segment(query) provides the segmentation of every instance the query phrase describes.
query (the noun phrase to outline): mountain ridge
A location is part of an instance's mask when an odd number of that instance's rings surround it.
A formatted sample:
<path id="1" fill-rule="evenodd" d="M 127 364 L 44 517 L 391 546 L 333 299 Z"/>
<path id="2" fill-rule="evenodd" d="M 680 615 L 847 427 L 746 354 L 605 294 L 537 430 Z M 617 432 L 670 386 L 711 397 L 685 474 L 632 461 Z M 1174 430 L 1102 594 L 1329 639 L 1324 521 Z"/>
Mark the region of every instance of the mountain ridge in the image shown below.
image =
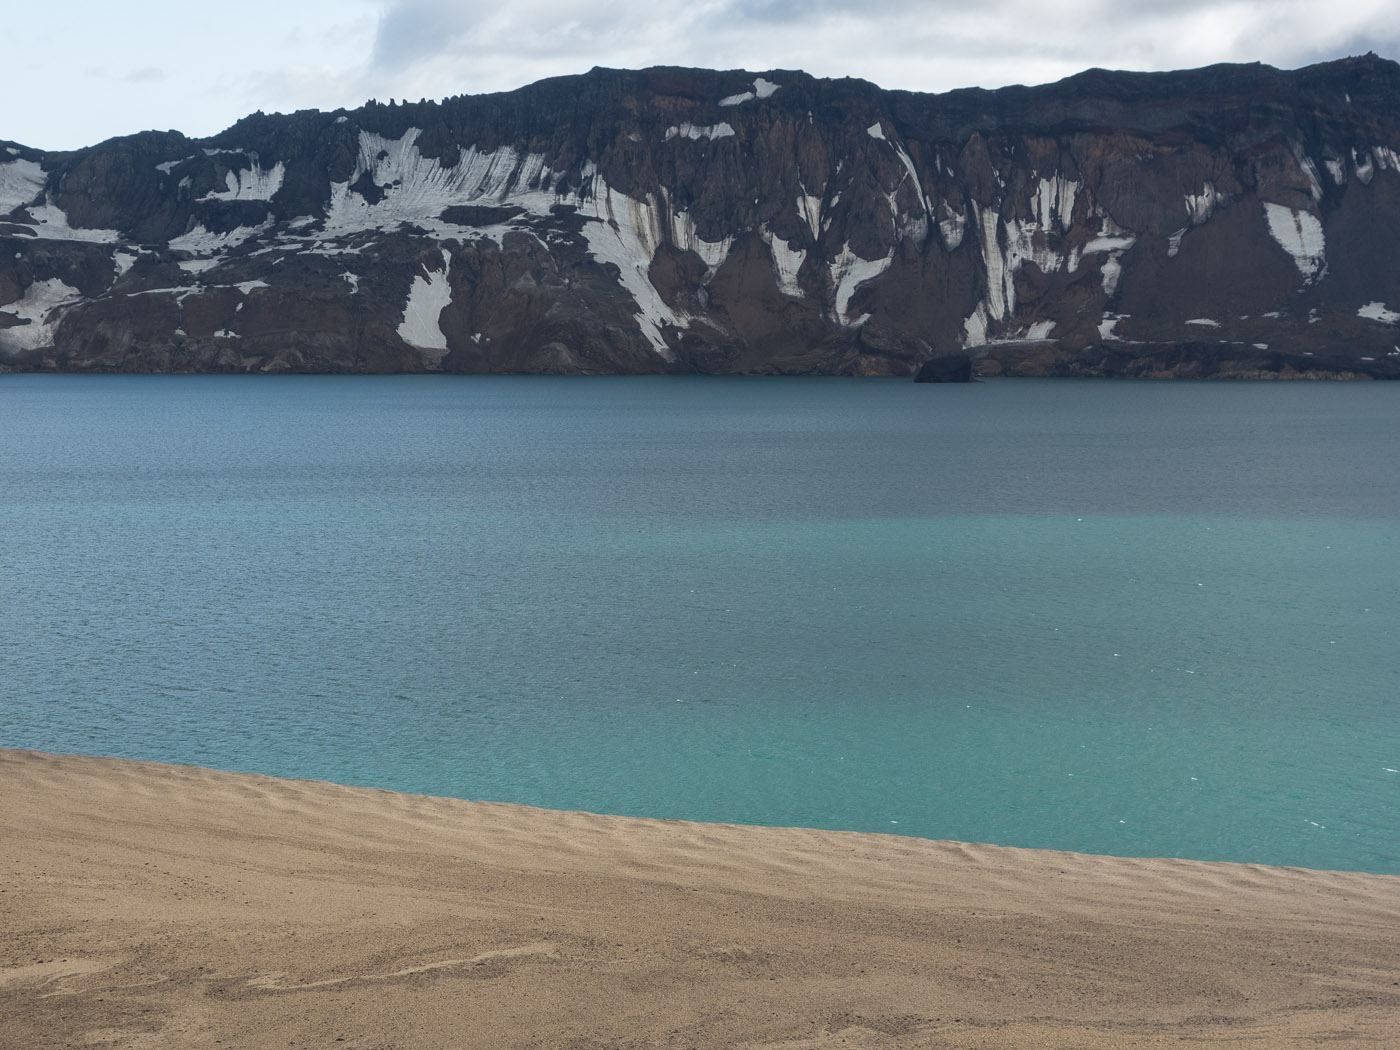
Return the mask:
<path id="1" fill-rule="evenodd" d="M 208 139 L 152 130 L 61 153 L 0 142 L 0 370 L 279 372 L 734 372 L 913 375 L 930 357 L 968 353 L 982 374 L 1400 376 L 1400 65 L 1372 54 L 1288 72 L 1255 63 L 1159 74 L 1088 70 L 1050 85 L 921 94 L 779 70 L 601 69 L 489 95 L 248 116 Z"/>

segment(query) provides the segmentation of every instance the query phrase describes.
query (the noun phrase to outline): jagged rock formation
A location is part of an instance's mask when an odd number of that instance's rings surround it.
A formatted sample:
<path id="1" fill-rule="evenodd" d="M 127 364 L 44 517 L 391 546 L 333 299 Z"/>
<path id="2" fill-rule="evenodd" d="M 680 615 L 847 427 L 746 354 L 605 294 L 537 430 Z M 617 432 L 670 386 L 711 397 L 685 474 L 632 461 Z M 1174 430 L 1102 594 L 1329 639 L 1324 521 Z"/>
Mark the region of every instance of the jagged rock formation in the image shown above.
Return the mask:
<path id="1" fill-rule="evenodd" d="M 1400 376 L 1400 66 L 1372 55 L 1286 72 L 1255 64 L 1164 74 L 1089 72 L 1046 87 L 922 95 L 786 72 L 600 69 L 502 94 L 326 113 L 255 114 L 209 140 L 153 131 L 65 154 L 0 143 L 0 369 L 144 371 L 750 372 L 912 375 L 930 358 L 969 353 L 981 374 Z"/>

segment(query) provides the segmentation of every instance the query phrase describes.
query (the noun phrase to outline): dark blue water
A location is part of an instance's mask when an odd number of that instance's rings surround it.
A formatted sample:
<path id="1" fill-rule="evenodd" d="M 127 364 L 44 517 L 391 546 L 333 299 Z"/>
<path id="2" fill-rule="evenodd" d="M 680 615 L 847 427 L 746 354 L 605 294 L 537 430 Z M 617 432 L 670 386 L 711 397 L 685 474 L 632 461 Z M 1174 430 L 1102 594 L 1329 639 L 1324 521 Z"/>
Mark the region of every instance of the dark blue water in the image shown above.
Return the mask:
<path id="1" fill-rule="evenodd" d="M 0 376 L 0 746 L 99 753 L 609 813 L 867 830 L 1128 855 L 1168 855 L 1400 873 L 1400 385 L 1007 381 L 953 388 L 874 380 Z"/>

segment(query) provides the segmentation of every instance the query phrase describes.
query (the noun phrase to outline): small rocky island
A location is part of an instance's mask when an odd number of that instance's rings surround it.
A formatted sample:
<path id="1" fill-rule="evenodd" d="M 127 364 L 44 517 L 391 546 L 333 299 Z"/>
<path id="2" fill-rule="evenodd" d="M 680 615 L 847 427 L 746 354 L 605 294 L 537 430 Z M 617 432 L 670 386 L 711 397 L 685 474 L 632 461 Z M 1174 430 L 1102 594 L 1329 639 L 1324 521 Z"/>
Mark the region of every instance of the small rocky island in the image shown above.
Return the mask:
<path id="1" fill-rule="evenodd" d="M 967 354 L 953 354 L 932 357 L 924 361 L 915 375 L 915 383 L 967 383 L 973 381 L 974 370 L 972 357 Z"/>
<path id="2" fill-rule="evenodd" d="M 943 377 L 953 361 L 974 374 L 1327 378 L 1400 377 L 1400 65 L 1369 55 L 1288 72 L 1255 63 L 1151 75 L 1093 70 L 1047 86 L 918 94 L 788 71 L 596 70 L 494 95 L 249 117 L 208 140 L 152 131 L 61 154 L 0 141 L 0 370 L 164 372 L 748 373 Z"/>

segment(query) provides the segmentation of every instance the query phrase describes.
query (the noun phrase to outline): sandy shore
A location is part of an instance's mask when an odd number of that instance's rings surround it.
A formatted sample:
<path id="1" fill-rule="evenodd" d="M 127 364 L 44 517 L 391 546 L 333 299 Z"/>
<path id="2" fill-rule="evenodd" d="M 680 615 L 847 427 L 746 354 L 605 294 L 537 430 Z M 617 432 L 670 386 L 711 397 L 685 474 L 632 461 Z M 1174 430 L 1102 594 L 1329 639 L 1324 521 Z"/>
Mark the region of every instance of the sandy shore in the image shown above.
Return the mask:
<path id="1" fill-rule="evenodd" d="M 855 834 L 646 821 L 449 800 L 134 762 L 0 750 L 0 1047 L 40 1047 L 683 1048 L 1121 1048 L 1203 1043 L 1258 1048 L 1341 1044 L 1400 1047 L 1400 878 L 1228 864 L 1119 859 Z"/>

